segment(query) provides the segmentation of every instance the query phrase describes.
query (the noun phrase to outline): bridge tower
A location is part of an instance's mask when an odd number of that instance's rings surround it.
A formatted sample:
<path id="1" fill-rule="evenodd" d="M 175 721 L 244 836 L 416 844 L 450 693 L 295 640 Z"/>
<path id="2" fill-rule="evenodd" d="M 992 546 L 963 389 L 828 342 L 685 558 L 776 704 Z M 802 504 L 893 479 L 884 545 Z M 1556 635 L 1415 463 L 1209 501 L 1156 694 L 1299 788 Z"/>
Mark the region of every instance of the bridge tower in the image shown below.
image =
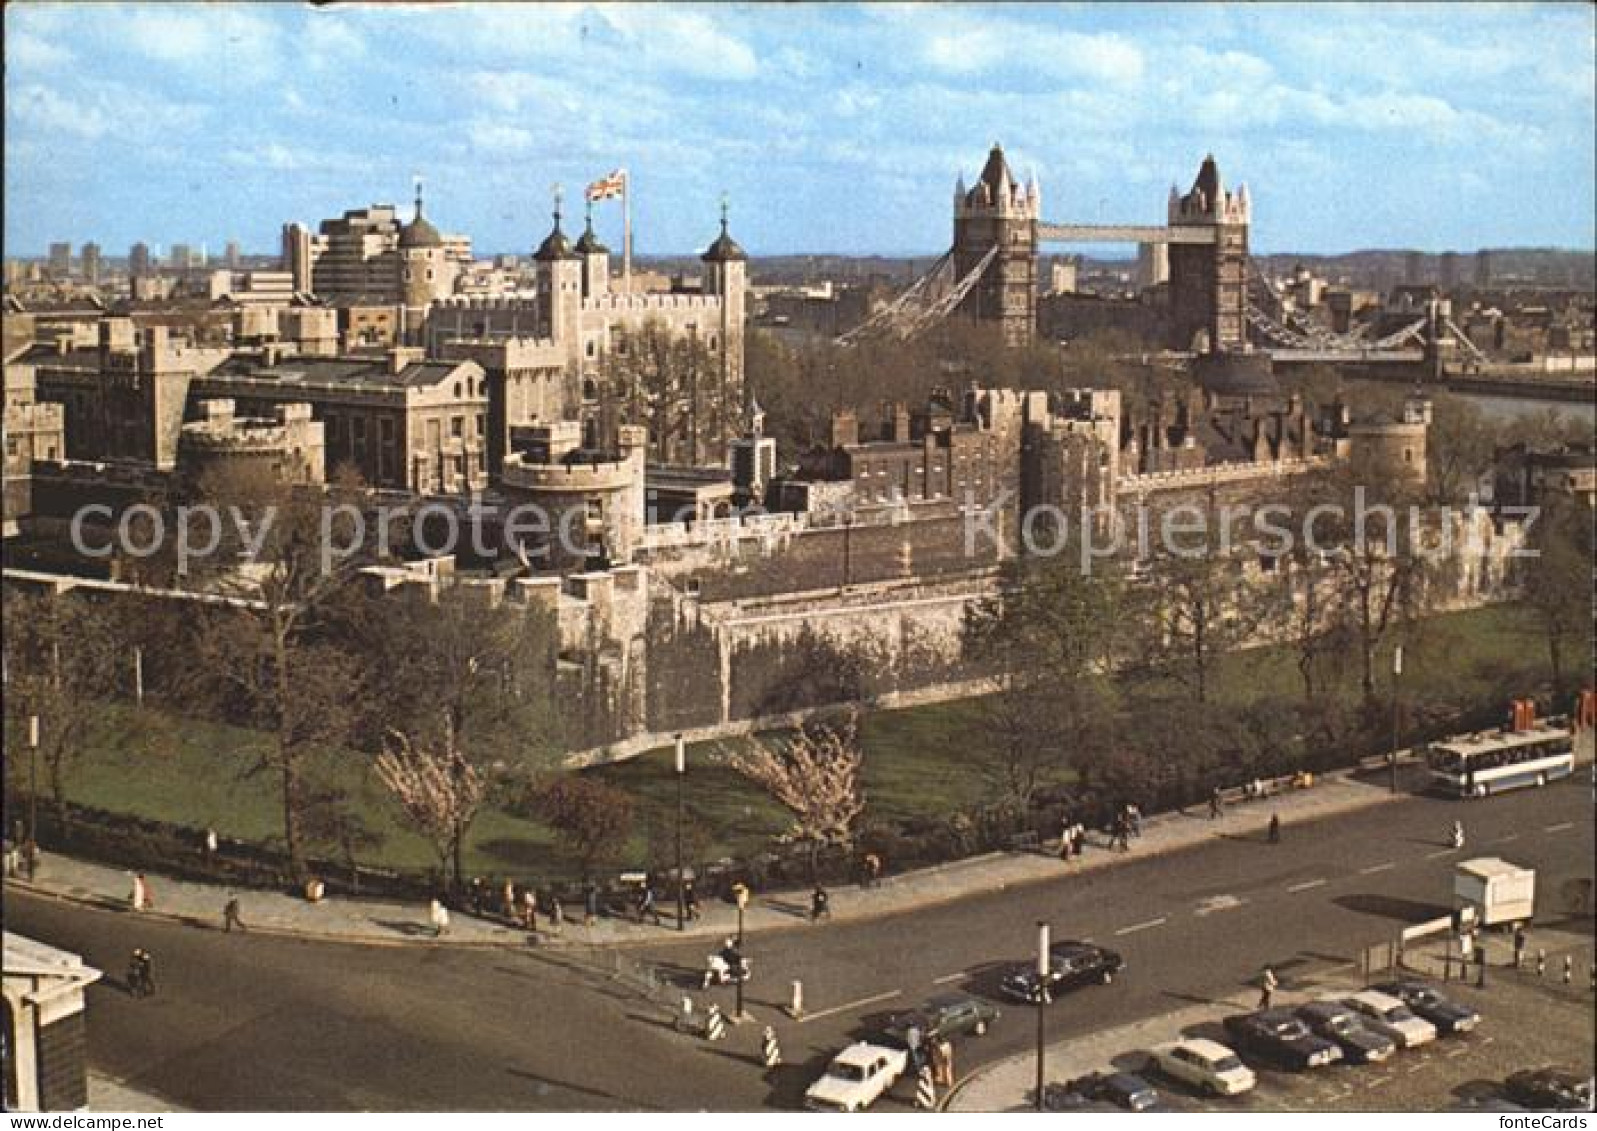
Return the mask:
<path id="1" fill-rule="evenodd" d="M 995 143 L 976 185 L 967 191 L 962 176 L 955 188 L 953 258 L 954 278 L 960 281 L 977 268 L 996 246 L 997 251 L 981 278 L 958 308 L 964 316 L 999 325 L 1007 345 L 1026 345 L 1033 339 L 1036 323 L 1037 293 L 1037 226 L 1040 208 L 1040 189 L 1034 176 L 1025 186 L 1012 176 L 1000 145 Z"/>
<path id="2" fill-rule="evenodd" d="M 1247 348 L 1248 264 L 1248 235 L 1251 218 L 1251 201 L 1245 184 L 1232 193 L 1225 190 L 1213 155 L 1206 156 L 1191 190 L 1184 196 L 1172 185 L 1167 217 L 1171 228 L 1212 228 L 1213 242 L 1173 242 L 1169 246 L 1169 284 L 1172 348 L 1227 351 Z"/>

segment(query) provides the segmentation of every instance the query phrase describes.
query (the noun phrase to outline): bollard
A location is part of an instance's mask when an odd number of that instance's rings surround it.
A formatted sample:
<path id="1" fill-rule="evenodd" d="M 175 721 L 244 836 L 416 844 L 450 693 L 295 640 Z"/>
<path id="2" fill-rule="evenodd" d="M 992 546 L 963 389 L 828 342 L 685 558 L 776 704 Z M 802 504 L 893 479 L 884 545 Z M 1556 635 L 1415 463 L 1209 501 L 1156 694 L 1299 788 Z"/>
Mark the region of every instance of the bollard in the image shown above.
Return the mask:
<path id="1" fill-rule="evenodd" d="M 936 1109 L 936 1090 L 930 1066 L 923 1066 L 918 1073 L 916 1097 L 915 1101 L 917 1109 L 929 1111 Z"/>
<path id="2" fill-rule="evenodd" d="M 793 980 L 791 984 L 791 1001 L 787 1011 L 794 1020 L 803 1017 L 803 988 L 801 980 Z"/>
<path id="3" fill-rule="evenodd" d="M 781 1064 L 781 1054 L 776 1035 L 773 1027 L 768 1026 L 764 1029 L 762 1057 L 764 1065 L 767 1069 L 772 1069 Z"/>
<path id="4" fill-rule="evenodd" d="M 1566 986 L 1572 983 L 1572 956 L 1566 955 L 1564 961 L 1563 982 Z"/>
<path id="5" fill-rule="evenodd" d="M 1536 963 L 1536 973 L 1539 978 L 1545 976 L 1546 956 L 1545 949 L 1539 948 L 1537 952 Z"/>
<path id="6" fill-rule="evenodd" d="M 717 1041 L 725 1038 L 725 1022 L 718 1005 L 712 1003 L 708 1008 L 706 1020 L 706 1038 L 710 1041 Z"/>

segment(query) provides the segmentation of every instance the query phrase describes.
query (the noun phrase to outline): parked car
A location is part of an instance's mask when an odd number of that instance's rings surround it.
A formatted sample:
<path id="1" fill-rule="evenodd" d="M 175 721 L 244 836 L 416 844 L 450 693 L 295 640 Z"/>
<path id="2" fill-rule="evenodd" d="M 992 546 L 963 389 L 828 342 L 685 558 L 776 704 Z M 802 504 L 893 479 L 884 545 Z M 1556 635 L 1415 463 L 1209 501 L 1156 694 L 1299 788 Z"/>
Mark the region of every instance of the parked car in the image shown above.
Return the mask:
<path id="1" fill-rule="evenodd" d="M 882 1029 L 882 1043 L 889 1046 L 907 1048 L 907 1033 L 911 1027 L 918 1028 L 927 1041 L 964 1036 L 968 1034 L 985 1035 L 994 1021 L 1001 1015 L 999 1008 L 986 1001 L 966 994 L 950 993 L 932 997 L 917 1008 L 892 1015 Z"/>
<path id="2" fill-rule="evenodd" d="M 1044 1090 L 1044 1109 L 1053 1112 L 1088 1113 L 1122 1113 L 1122 1109 L 1107 1101 L 1089 1098 L 1061 1083 L 1048 1083 Z"/>
<path id="3" fill-rule="evenodd" d="M 1401 1000 L 1417 1015 L 1433 1024 L 1441 1035 L 1450 1035 L 1469 1031 L 1479 1023 L 1480 1017 L 1477 1011 L 1446 997 L 1427 984 L 1411 979 L 1377 985 L 1375 989 Z"/>
<path id="4" fill-rule="evenodd" d="M 1292 1070 L 1327 1066 L 1342 1059 L 1342 1050 L 1338 1044 L 1313 1034 L 1304 1022 L 1288 1008 L 1274 1008 L 1226 1017 L 1223 1024 L 1235 1047 L 1242 1053 L 1250 1053 Z"/>
<path id="5" fill-rule="evenodd" d="M 1135 1112 L 1162 1112 L 1170 1110 L 1160 1104 L 1157 1090 L 1139 1075 L 1123 1072 L 1099 1072 L 1095 1071 L 1070 1082 L 1066 1087 L 1090 1101 L 1107 1102 L 1119 1110 Z"/>
<path id="6" fill-rule="evenodd" d="M 1217 1042 L 1202 1038 L 1189 1038 L 1157 1046 L 1150 1051 L 1153 1064 L 1168 1076 L 1215 1095 L 1235 1095 L 1251 1090 L 1256 1084 L 1256 1076 L 1231 1049 Z"/>
<path id="7" fill-rule="evenodd" d="M 1583 1111 L 1592 1110 L 1594 1093 L 1592 1076 L 1579 1074 L 1570 1068 L 1562 1066 L 1548 1066 L 1537 1069 L 1518 1071 L 1505 1080 L 1504 1091 L 1510 1100 L 1532 1110 Z"/>
<path id="8" fill-rule="evenodd" d="M 1086 984 L 1109 984 L 1125 964 L 1118 953 L 1087 943 L 1076 941 L 1060 941 L 1050 947 L 1050 973 L 1047 987 L 1051 997 Z M 1007 996 L 1022 1002 L 1035 1002 L 1037 998 L 1037 975 L 1035 962 L 1014 963 L 1001 979 L 1001 989 Z"/>
<path id="9" fill-rule="evenodd" d="M 1297 1015 L 1314 1034 L 1337 1043 L 1348 1062 L 1369 1063 L 1384 1060 L 1396 1052 L 1396 1042 L 1389 1036 L 1373 1031 L 1360 1020 L 1360 1016 L 1340 1003 L 1333 1000 L 1306 1003 L 1297 1010 Z"/>
<path id="10" fill-rule="evenodd" d="M 806 1107 L 817 1111 L 855 1112 L 864 1110 L 884 1094 L 903 1073 L 907 1065 L 907 1051 L 895 1049 L 860 1041 L 849 1046 L 838 1053 L 828 1065 L 822 1076 L 807 1089 L 805 1096 Z"/>
<path id="11" fill-rule="evenodd" d="M 1399 999 L 1378 991 L 1367 990 L 1344 999 L 1343 1004 L 1360 1016 L 1366 1026 L 1393 1039 L 1401 1048 L 1409 1048 L 1435 1040 L 1437 1030 L 1430 1022 L 1418 1017 Z"/>

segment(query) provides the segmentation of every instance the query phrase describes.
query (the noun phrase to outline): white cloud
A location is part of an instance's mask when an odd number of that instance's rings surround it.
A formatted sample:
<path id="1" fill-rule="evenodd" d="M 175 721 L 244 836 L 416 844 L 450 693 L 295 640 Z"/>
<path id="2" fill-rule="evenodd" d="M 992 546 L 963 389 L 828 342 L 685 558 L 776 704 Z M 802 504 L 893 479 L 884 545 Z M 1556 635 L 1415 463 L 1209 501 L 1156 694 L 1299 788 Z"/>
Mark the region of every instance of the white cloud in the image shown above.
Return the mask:
<path id="1" fill-rule="evenodd" d="M 595 10 L 623 40 L 647 62 L 657 67 L 715 80 L 740 80 L 753 78 L 758 72 L 757 58 L 752 48 L 719 26 L 706 10 L 691 9 L 664 4 L 605 4 L 595 5 Z"/>
<path id="2" fill-rule="evenodd" d="M 110 132 L 113 123 L 110 116 L 98 107 L 66 97 L 43 85 L 31 84 L 14 91 L 7 99 L 7 109 L 17 120 L 46 133 L 63 133 L 86 140 L 95 140 Z"/>
<path id="3" fill-rule="evenodd" d="M 279 34 L 276 26 L 262 14 L 243 7 L 205 4 L 107 9 L 116 16 L 100 22 L 99 27 L 124 48 L 159 62 L 209 73 L 225 73 L 229 78 L 256 81 L 276 72 L 279 60 Z"/>
<path id="4" fill-rule="evenodd" d="M 15 32 L 6 36 L 5 49 L 5 61 L 8 67 L 38 70 L 45 70 L 65 66 L 71 63 L 73 56 L 70 51 L 40 36 L 27 32 Z"/>
<path id="5" fill-rule="evenodd" d="M 482 120 L 477 120 L 468 124 L 466 131 L 467 138 L 474 149 L 496 154 L 524 153 L 533 149 L 536 144 L 536 137 L 531 131 L 518 126 Z"/>

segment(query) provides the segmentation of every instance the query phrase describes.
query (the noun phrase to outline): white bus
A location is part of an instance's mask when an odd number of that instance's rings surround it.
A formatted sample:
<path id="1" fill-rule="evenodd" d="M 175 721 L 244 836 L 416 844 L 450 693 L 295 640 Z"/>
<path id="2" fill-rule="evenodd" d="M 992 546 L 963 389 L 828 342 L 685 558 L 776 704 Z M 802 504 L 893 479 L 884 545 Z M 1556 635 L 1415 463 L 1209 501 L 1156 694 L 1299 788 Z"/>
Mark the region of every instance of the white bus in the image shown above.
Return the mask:
<path id="1" fill-rule="evenodd" d="M 1449 795 L 1459 797 L 1480 797 L 1522 786 L 1539 786 L 1574 773 L 1573 741 L 1570 729 L 1541 723 L 1526 730 L 1510 731 L 1495 730 L 1450 739 L 1430 745 L 1426 757 L 1434 784 Z"/>

